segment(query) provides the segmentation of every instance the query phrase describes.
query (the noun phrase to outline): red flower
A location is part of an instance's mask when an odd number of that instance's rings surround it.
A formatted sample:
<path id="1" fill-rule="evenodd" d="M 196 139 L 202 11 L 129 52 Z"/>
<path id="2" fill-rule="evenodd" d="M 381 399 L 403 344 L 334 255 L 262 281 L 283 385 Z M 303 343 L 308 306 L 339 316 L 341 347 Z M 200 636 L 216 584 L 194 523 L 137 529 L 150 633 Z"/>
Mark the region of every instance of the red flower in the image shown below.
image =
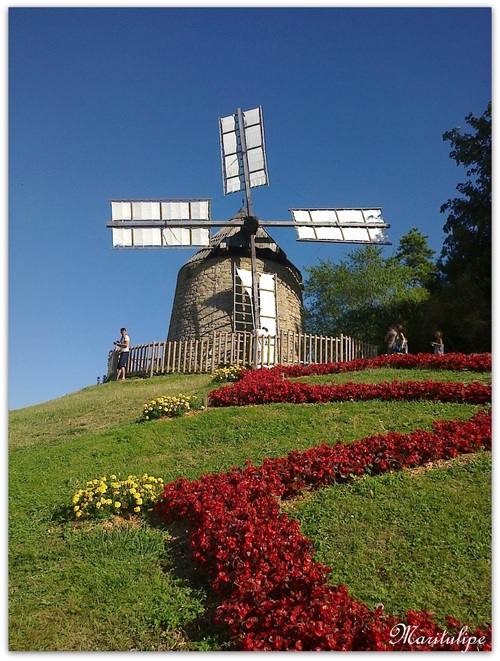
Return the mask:
<path id="1" fill-rule="evenodd" d="M 336 482 L 349 482 L 355 475 L 383 473 L 491 447 L 491 411 L 483 410 L 466 421 L 436 421 L 432 431 L 416 431 L 406 435 L 393 433 L 371 436 L 350 444 L 321 445 L 303 452 L 293 451 L 285 458 L 265 460 L 260 467 L 249 465 L 219 474 L 206 475 L 191 483 L 182 478 L 165 486 L 156 510 L 168 524 L 178 518 L 188 518 L 192 526 L 191 543 L 194 559 L 211 575 L 214 588 L 222 599 L 215 619 L 228 627 L 235 648 L 243 650 L 286 651 L 367 650 L 371 651 L 428 650 L 491 650 L 491 626 L 487 625 L 463 636 L 464 625 L 449 616 L 447 630 L 442 630 L 428 612 L 409 611 L 403 621 L 376 608 L 372 611 L 349 595 L 345 586 L 327 586 L 329 569 L 314 560 L 311 542 L 300 534 L 299 525 L 280 511 L 277 499 L 292 497 L 305 487 L 315 488 Z M 276 401 L 330 401 L 334 399 L 416 399 L 420 398 L 479 403 L 491 401 L 491 387 L 476 383 L 468 385 L 449 383 L 419 382 L 379 384 L 345 384 L 341 386 L 313 386 L 285 381 L 282 375 L 293 376 L 306 373 L 325 373 L 385 365 L 484 370 L 491 369 L 491 357 L 454 354 L 440 356 L 423 355 L 382 356 L 376 359 L 329 365 L 248 371 L 237 384 L 210 393 L 212 402 L 220 406 Z"/>

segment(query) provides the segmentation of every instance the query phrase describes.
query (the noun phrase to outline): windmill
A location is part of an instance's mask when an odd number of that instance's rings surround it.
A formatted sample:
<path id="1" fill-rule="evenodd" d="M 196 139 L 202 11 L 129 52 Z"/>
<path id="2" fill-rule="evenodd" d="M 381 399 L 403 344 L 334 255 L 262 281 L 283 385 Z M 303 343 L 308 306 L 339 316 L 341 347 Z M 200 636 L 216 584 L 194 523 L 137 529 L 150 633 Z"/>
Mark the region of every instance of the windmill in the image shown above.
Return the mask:
<path id="1" fill-rule="evenodd" d="M 290 208 L 291 220 L 261 220 L 254 214 L 251 196 L 251 188 L 269 185 L 264 135 L 262 107 L 246 111 L 238 109 L 236 113 L 219 119 L 223 189 L 224 195 L 244 192 L 244 208 L 231 220 L 216 220 L 211 218 L 211 200 L 204 198 L 146 200 L 111 200 L 111 220 L 106 226 L 112 229 L 113 248 L 210 248 L 212 244 L 212 228 L 223 228 L 216 237 L 227 228 L 238 229 L 239 248 L 250 253 L 251 270 L 237 269 L 243 291 L 247 292 L 251 305 L 251 324 L 255 330 L 260 327 L 263 319 L 269 319 L 273 324 L 271 308 L 277 304 L 271 295 L 269 280 L 258 274 L 256 242 L 271 239 L 263 229 L 269 227 L 294 227 L 298 241 L 390 245 L 385 230 L 391 226 L 385 223 L 380 208 Z M 236 292 L 236 276 L 234 286 Z"/>

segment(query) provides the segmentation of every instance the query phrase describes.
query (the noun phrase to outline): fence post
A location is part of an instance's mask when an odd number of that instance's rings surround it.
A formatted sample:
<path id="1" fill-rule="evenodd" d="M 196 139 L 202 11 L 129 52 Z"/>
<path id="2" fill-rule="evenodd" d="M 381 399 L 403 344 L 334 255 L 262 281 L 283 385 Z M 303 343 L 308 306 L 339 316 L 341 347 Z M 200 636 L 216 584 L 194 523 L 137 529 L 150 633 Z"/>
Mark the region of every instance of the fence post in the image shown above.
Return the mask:
<path id="1" fill-rule="evenodd" d="M 216 331 L 213 331 L 212 336 L 212 345 L 211 350 L 209 353 L 211 360 L 210 369 L 210 373 L 214 373 L 215 369 L 215 355 L 216 335 Z"/>
<path id="2" fill-rule="evenodd" d="M 154 342 L 153 341 L 152 346 L 150 362 L 150 377 L 152 377 L 154 372 L 154 367 L 155 349 L 156 343 Z"/>

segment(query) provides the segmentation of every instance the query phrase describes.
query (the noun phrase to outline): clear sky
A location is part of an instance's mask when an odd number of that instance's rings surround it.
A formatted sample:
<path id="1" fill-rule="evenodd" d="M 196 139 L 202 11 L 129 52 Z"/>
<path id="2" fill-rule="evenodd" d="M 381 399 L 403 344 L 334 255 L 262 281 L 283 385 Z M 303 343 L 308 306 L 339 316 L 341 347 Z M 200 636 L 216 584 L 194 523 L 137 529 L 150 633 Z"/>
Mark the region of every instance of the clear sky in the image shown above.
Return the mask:
<path id="1" fill-rule="evenodd" d="M 229 219 L 242 205 L 241 193 L 223 196 L 217 118 L 261 105 L 263 109 L 270 186 L 252 190 L 254 212 L 262 219 L 289 219 L 292 207 L 382 207 L 393 246 L 384 249 L 389 255 L 412 226 L 421 229 L 438 258 L 444 237 L 441 205 L 457 195 L 456 186 L 466 175 L 449 156 L 450 146 L 441 136 L 457 125 L 470 132 L 465 116 L 481 116 L 491 98 L 491 11 L 489 7 L 434 6 L 399 7 L 237 7 L 128 7 L 36 8 L 10 4 L 8 20 L 8 219 L 8 409 L 31 406 L 92 385 L 107 371 L 107 355 L 122 326 L 128 327 L 132 345 L 166 339 L 178 271 L 194 250 L 112 250 L 109 199 L 211 197 L 213 219 Z M 292 227 L 270 232 L 300 270 L 323 259 L 341 260 L 355 246 L 297 243 Z"/>

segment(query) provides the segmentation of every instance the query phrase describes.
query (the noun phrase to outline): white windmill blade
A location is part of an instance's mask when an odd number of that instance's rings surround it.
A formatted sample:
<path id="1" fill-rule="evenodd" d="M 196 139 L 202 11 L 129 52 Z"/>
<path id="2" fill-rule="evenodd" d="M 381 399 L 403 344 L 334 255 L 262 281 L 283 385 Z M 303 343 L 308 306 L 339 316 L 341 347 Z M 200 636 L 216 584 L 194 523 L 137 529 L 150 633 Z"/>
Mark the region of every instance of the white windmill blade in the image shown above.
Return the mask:
<path id="1" fill-rule="evenodd" d="M 165 200 L 111 200 L 112 222 L 107 224 L 112 228 L 112 240 L 114 248 L 138 248 L 205 247 L 210 245 L 210 233 L 209 228 L 199 226 L 200 222 L 210 222 L 210 199 L 169 199 Z M 167 227 L 169 222 L 182 224 L 182 226 Z"/>
<path id="2" fill-rule="evenodd" d="M 381 208 L 341 208 L 337 209 L 290 209 L 295 226 L 298 241 L 319 241 L 324 242 L 378 244 L 391 245 L 386 230 L 390 226 L 383 220 Z"/>
<path id="3" fill-rule="evenodd" d="M 219 119 L 221 158 L 224 195 L 245 190 L 245 170 L 247 171 L 249 187 L 269 185 L 265 146 L 262 107 L 230 115 Z M 240 126 L 240 117 L 242 118 L 243 126 Z"/>
<path id="4" fill-rule="evenodd" d="M 211 216 L 211 212 L 210 207 L 211 203 L 211 199 L 202 199 L 196 198 L 184 199 L 172 198 L 174 199 L 150 200 L 111 200 L 111 211 L 112 221 L 182 221 L 188 223 L 193 220 L 210 220 Z"/>
<path id="5" fill-rule="evenodd" d="M 112 227 L 112 242 L 113 248 L 184 248 L 207 247 L 210 245 L 210 233 L 209 229 L 201 228 L 162 228 L 140 227 L 135 228 L 127 227 Z"/>

